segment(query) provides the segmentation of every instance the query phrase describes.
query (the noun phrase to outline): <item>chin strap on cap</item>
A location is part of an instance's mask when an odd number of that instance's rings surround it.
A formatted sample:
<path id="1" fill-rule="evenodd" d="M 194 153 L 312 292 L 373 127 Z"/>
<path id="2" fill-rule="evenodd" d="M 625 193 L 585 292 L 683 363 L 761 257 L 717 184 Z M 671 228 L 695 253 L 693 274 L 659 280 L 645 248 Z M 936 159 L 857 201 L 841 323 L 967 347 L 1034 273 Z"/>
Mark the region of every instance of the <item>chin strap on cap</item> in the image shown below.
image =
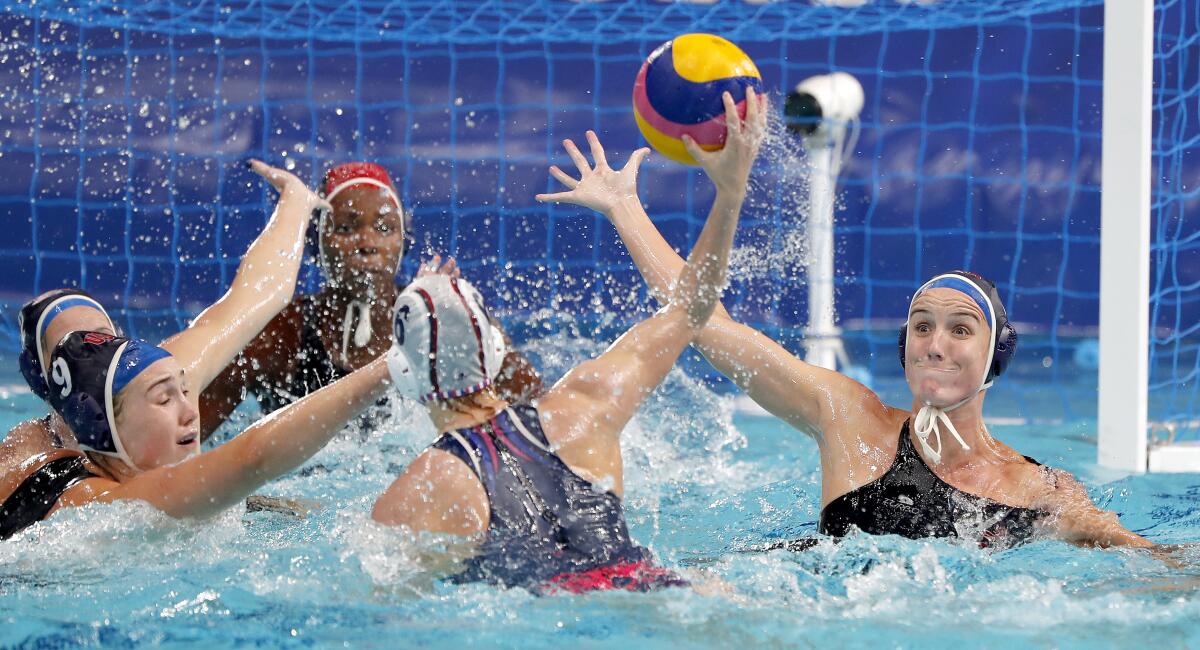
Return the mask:
<path id="1" fill-rule="evenodd" d="M 969 446 L 957 431 L 947 413 L 970 400 L 974 395 L 952 406 L 945 409 L 926 404 L 917 413 L 914 424 L 914 429 L 923 452 L 935 465 L 941 462 L 943 445 L 940 425 L 944 424 L 963 450 L 970 450 Z M 932 434 L 937 444 L 936 450 L 930 445 L 928 440 Z"/>
<path id="2" fill-rule="evenodd" d="M 348 306 L 342 324 L 343 333 L 341 351 L 343 358 L 347 356 L 351 340 L 356 348 L 366 347 L 370 342 L 373 332 L 371 318 L 370 303 L 366 301 L 352 300 Z M 357 318 L 357 325 L 353 324 Z"/>

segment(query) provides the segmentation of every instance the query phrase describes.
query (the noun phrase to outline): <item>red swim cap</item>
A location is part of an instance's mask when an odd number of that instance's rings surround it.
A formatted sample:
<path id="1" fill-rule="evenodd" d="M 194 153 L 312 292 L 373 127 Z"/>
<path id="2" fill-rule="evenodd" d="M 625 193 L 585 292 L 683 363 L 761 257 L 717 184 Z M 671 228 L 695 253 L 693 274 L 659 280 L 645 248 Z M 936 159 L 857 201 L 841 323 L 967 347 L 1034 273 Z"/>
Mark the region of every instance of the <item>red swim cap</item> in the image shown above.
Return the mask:
<path id="1" fill-rule="evenodd" d="M 400 204 L 395 187 L 387 171 L 380 165 L 368 162 L 350 162 L 331 168 L 325 175 L 322 183 L 323 197 L 327 200 L 332 200 L 337 194 L 346 189 L 360 185 L 370 185 L 387 190 L 399 209 Z"/>

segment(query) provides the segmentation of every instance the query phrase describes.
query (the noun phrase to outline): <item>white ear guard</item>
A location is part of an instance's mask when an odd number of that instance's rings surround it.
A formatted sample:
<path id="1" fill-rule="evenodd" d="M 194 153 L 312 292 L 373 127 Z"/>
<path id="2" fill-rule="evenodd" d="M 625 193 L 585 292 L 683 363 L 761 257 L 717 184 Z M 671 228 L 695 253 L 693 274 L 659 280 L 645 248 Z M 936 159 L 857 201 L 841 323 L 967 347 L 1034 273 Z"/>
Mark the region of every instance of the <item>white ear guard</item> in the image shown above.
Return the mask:
<path id="1" fill-rule="evenodd" d="M 386 361 L 393 384 L 393 388 L 400 396 L 417 401 L 421 395 L 421 390 L 414 372 L 403 351 L 396 346 L 392 346 L 387 354 Z"/>

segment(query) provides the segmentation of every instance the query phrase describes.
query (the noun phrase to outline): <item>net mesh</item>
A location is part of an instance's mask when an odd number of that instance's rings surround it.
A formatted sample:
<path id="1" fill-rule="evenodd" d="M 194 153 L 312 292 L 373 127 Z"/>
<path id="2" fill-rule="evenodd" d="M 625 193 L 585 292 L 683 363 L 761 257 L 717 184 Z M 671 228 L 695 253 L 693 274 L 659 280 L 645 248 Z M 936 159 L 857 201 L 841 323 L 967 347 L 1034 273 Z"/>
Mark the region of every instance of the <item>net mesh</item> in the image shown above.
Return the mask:
<path id="1" fill-rule="evenodd" d="M 1172 0 L 1156 3 L 1152 165 L 1151 296 L 1150 417 L 1157 422 L 1157 437 L 1196 440 L 1200 435 L 1200 394 L 1196 388 L 1200 367 L 1200 221 L 1194 215 L 1200 196 L 1200 176 L 1195 149 L 1200 137 L 1200 63 L 1195 56 L 1200 50 L 1200 12 L 1194 2 Z"/>
<path id="2" fill-rule="evenodd" d="M 996 384 L 1021 413 L 1066 418 L 1094 413 L 1094 383 L 1077 381 L 1095 370 L 1094 337 L 1098 315 L 1099 191 L 1103 7 L 1101 1 L 873 1 L 858 7 L 740 2 L 707 4 L 539 0 L 474 2 L 317 1 L 303 2 L 17 2 L 0 15 L 4 39 L 0 123 L 0 201 L 8 235 L 0 243 L 0 296 L 12 304 L 59 285 L 82 286 L 109 303 L 134 335 L 177 329 L 228 286 L 240 256 L 265 220 L 273 196 L 240 165 L 251 156 L 284 165 L 314 185 L 326 165 L 351 159 L 371 159 L 389 168 L 415 218 L 419 249 L 452 253 L 500 311 L 516 321 L 552 311 L 608 323 L 624 322 L 651 307 L 636 271 L 604 218 L 583 210 L 536 204 L 532 195 L 556 188 L 545 168 L 568 163 L 559 141 L 595 128 L 618 163 L 642 142 L 631 114 L 631 83 L 643 59 L 660 43 L 683 32 L 714 32 L 731 39 L 751 56 L 778 97 L 806 77 L 839 69 L 857 76 L 866 91 L 860 137 L 842 174 L 836 225 L 838 314 L 853 361 L 875 376 L 896 375 L 895 335 L 914 287 L 937 271 L 970 267 L 995 280 L 1024 337 L 1013 373 L 1029 380 Z M 735 315 L 798 350 L 807 310 L 802 268 L 805 201 L 799 142 L 778 129 L 739 229 L 739 265 L 728 301 Z M 642 168 L 642 192 L 649 211 L 671 243 L 685 252 L 701 226 L 713 190 L 700 172 L 659 160 Z M 1189 283 L 1178 264 L 1158 263 L 1155 295 L 1165 309 Z M 1185 164 L 1187 138 L 1173 136 L 1156 148 L 1156 160 Z M 1156 259 L 1181 258 L 1197 238 L 1171 234 L 1174 243 L 1156 245 Z M 1154 343 L 1186 373 L 1196 371 L 1177 338 Z M 1160 100 L 1159 110 L 1185 112 L 1186 75 L 1179 75 L 1175 103 Z M 1176 318 L 1181 333 L 1196 320 L 1155 307 L 1156 323 Z M 1181 58 L 1196 34 L 1191 13 L 1189 33 L 1168 56 Z M 8 308 L 0 332 L 12 338 L 15 310 Z M 1175 204 L 1159 189 L 1156 215 Z M 303 288 L 314 291 L 321 279 L 309 268 Z M 1188 193 L 1176 183 L 1169 188 L 1181 207 Z M 1183 1 L 1160 10 L 1186 14 Z"/>

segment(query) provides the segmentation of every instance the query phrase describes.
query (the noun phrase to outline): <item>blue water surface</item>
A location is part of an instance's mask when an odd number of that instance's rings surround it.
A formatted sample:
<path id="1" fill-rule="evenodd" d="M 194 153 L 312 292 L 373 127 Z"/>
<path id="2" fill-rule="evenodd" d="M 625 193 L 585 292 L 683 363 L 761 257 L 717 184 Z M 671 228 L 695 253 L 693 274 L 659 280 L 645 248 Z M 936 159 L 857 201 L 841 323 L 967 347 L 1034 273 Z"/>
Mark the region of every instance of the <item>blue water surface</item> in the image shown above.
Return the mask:
<path id="1" fill-rule="evenodd" d="M 1179 647 L 1200 645 L 1200 552 L 1184 549 L 1168 564 L 1142 551 L 1081 549 L 1050 540 L 996 553 L 946 541 L 857 536 L 836 544 L 825 540 L 809 552 L 753 552 L 753 544 L 814 534 L 819 506 L 819 470 L 815 443 L 776 419 L 747 414 L 732 397 L 677 369 L 625 432 L 627 512 L 633 534 L 667 565 L 690 573 L 705 593 L 680 588 L 650 594 L 610 593 L 540 597 L 521 589 L 445 584 L 421 565 L 442 543 L 374 525 L 368 517 L 374 499 L 435 434 L 425 417 L 397 406 L 386 424 L 368 432 L 353 424 L 303 468 L 261 489 L 264 494 L 309 500 L 314 508 L 306 518 L 238 509 L 211 521 L 176 521 L 136 503 L 88 507 L 62 512 L 0 545 L 0 646 L 53 647 L 72 645 L 439 647 L 902 647 Z M 1200 538 L 1199 479 L 1193 474 L 1121 477 L 1095 466 L 1094 422 L 1083 420 L 1049 425 L 991 425 L 992 434 L 1026 454 L 1075 473 L 1104 507 L 1117 511 L 1126 525 L 1158 542 L 1181 543 Z M 531 355 L 553 376 L 603 346 L 559 333 L 529 344 Z M 45 410 L 29 393 L 9 389 L 0 400 L 0 424 L 8 426 Z M 236 415 L 233 430 L 255 416 L 247 407 Z M 901 385 L 884 385 L 884 394 L 903 394 Z"/>

